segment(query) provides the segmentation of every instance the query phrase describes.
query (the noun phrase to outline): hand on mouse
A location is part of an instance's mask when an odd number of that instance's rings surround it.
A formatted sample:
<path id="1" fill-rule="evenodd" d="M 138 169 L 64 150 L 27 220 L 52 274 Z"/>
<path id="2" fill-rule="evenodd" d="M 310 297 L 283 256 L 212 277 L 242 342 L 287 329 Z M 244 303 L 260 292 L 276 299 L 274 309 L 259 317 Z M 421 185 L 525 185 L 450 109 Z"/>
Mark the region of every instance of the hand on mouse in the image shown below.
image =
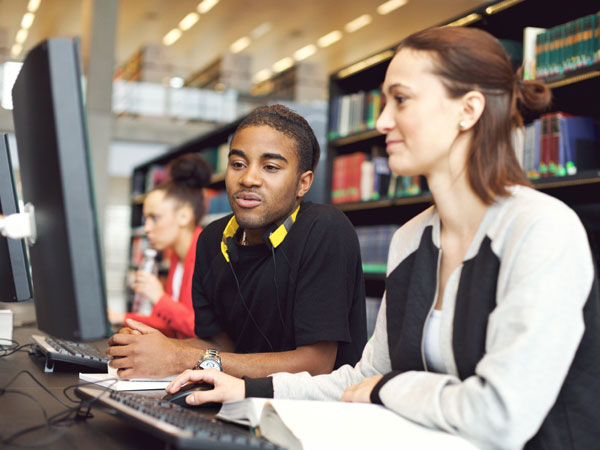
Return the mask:
<path id="1" fill-rule="evenodd" d="M 197 391 L 191 394 L 186 397 L 186 403 L 193 405 L 198 405 L 203 403 L 212 402 L 223 403 L 243 400 L 245 397 L 245 382 L 241 379 L 226 374 L 215 369 L 197 370 L 192 370 L 188 369 L 170 382 L 165 391 L 172 393 L 176 393 L 186 382 L 193 382 L 202 381 L 213 385 L 215 389 L 204 391 Z"/>

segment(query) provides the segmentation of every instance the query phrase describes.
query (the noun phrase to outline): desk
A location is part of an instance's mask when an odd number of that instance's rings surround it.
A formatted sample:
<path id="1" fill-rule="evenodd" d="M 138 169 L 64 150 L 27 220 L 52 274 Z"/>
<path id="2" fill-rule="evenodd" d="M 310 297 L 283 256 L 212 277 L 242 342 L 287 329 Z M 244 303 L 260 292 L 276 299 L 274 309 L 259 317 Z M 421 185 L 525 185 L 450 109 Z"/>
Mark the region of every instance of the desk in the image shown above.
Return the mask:
<path id="1" fill-rule="evenodd" d="M 133 427 L 127 423 L 109 415 L 100 410 L 92 410 L 93 418 L 74 424 L 68 428 L 61 427 L 53 430 L 43 429 L 19 438 L 18 442 L 22 443 L 43 440 L 56 434 L 56 429 L 65 431 L 63 435 L 55 441 L 35 448 L 57 450 L 83 449 L 89 450 L 136 449 L 165 449 L 165 443 Z M 54 394 L 70 405 L 76 405 L 66 400 L 62 390 L 67 386 L 78 383 L 78 373 L 59 372 L 51 373 L 44 373 L 44 358 L 34 357 L 25 352 L 18 352 L 9 356 L 0 358 L 0 387 L 4 387 L 6 383 L 22 370 L 28 370 L 34 377 Z M 20 430 L 45 422 L 41 409 L 35 401 L 20 394 L 6 393 L 0 397 L 0 435 L 4 438 Z M 35 397 L 45 408 L 49 416 L 66 409 L 26 375 L 22 374 L 8 387 Z M 29 343 L 31 334 L 40 332 L 32 327 L 14 328 L 13 339 L 22 344 Z M 106 347 L 106 342 L 91 343 L 101 350 Z M 2 448 L 10 449 L 23 448 L 14 446 L 4 446 L 0 444 Z M 72 398 L 77 398 L 72 391 Z"/>

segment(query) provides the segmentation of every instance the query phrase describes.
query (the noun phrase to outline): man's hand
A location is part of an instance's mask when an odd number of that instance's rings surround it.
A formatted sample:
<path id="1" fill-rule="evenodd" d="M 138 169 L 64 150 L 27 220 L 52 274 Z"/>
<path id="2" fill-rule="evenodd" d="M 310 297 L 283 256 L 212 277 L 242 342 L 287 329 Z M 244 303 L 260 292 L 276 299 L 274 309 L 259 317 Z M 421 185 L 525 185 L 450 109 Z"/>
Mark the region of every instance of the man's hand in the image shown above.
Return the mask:
<path id="1" fill-rule="evenodd" d="M 354 402 L 371 403 L 370 396 L 373 389 L 377 383 L 381 380 L 382 376 L 374 376 L 367 378 L 363 379 L 358 385 L 349 386 L 345 391 L 342 396 L 341 401 L 348 402 Z"/>
<path id="2" fill-rule="evenodd" d="M 197 391 L 187 396 L 185 400 L 187 404 L 195 405 L 210 402 L 214 402 L 223 403 L 243 400 L 245 397 L 245 383 L 242 379 L 236 378 L 214 369 L 208 369 L 204 370 L 187 370 L 178 376 L 167 386 L 166 391 L 170 393 L 176 393 L 186 382 L 205 382 L 213 385 L 215 389 L 204 391 Z"/>
<path id="3" fill-rule="evenodd" d="M 196 354 L 202 354 L 198 349 L 190 349 L 183 341 L 167 338 L 160 331 L 141 323 L 127 318 L 126 323 L 129 327 L 121 330 L 109 339 L 108 344 L 107 355 L 114 357 L 109 366 L 118 369 L 118 376 L 123 379 L 140 378 L 163 378 L 180 372 L 191 365 L 182 365 L 181 361 L 185 359 L 186 351 L 192 350 Z"/>
<path id="4" fill-rule="evenodd" d="M 163 296 L 164 292 L 163 286 L 159 279 L 153 274 L 141 270 L 136 272 L 135 279 L 132 288 L 135 292 L 140 294 L 149 299 L 154 305 Z"/>

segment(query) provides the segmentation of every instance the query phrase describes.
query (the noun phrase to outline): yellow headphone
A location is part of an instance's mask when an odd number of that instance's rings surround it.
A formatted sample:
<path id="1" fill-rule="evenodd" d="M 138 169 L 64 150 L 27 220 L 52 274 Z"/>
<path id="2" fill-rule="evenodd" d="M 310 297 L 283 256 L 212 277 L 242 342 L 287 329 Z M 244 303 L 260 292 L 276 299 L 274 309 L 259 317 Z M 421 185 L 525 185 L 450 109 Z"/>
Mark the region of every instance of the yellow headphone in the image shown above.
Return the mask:
<path id="1" fill-rule="evenodd" d="M 275 230 L 265 235 L 265 243 L 267 236 L 273 248 L 277 248 L 284 240 L 295 221 L 300 208 L 300 204 L 291 215 L 286 218 L 282 224 L 278 226 Z M 224 229 L 221 244 L 221 251 L 226 261 L 230 262 L 227 243 L 229 239 L 233 239 L 239 228 L 239 225 L 234 214 Z"/>

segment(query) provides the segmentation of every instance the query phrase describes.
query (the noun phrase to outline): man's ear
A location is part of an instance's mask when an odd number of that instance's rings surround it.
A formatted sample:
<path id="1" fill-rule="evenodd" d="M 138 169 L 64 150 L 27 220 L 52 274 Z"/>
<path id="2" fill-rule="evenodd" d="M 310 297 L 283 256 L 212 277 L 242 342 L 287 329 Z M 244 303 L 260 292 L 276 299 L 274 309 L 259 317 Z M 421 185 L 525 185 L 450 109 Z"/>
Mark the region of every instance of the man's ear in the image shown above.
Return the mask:
<path id="1" fill-rule="evenodd" d="M 460 129 L 466 130 L 472 128 L 480 118 L 485 108 L 486 102 L 485 96 L 479 91 L 474 90 L 467 92 L 462 98 L 461 122 L 463 125 Z"/>
<path id="2" fill-rule="evenodd" d="M 303 172 L 300 176 L 299 181 L 298 180 L 297 198 L 302 198 L 309 190 L 313 182 L 314 178 L 314 174 L 312 170 Z"/>

